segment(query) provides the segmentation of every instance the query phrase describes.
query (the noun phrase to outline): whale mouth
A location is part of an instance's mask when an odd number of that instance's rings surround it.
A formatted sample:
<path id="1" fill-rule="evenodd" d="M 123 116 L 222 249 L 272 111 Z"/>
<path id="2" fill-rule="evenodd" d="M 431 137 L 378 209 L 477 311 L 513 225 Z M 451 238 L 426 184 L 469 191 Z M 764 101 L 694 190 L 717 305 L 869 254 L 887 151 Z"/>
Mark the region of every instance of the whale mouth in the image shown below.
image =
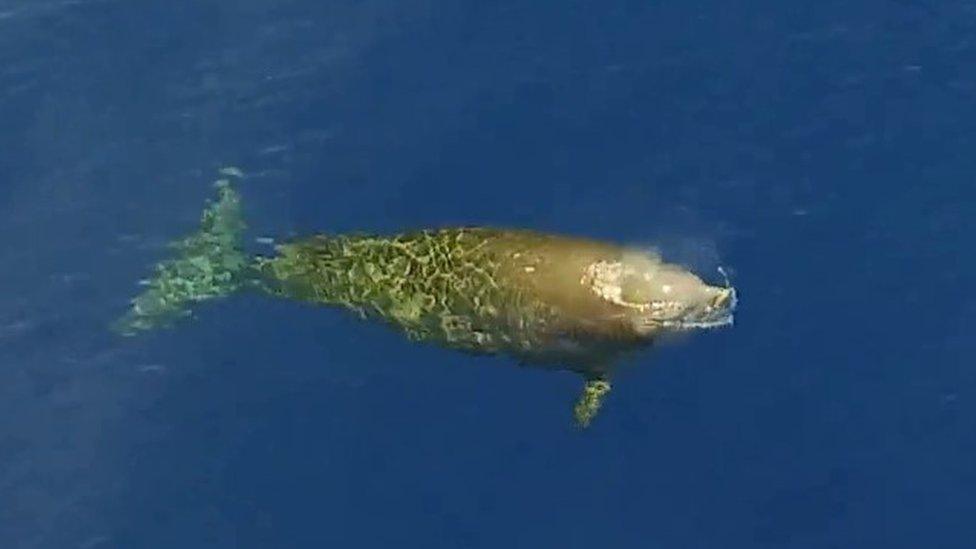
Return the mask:
<path id="1" fill-rule="evenodd" d="M 726 313 L 711 319 L 695 320 L 675 320 L 663 321 L 659 323 L 661 327 L 671 330 L 711 329 L 734 325 L 734 315 L 731 313 Z"/>
<path id="2" fill-rule="evenodd" d="M 659 319 L 651 322 L 664 329 L 676 331 L 699 329 L 711 329 L 734 325 L 734 314 L 738 301 L 736 290 L 729 285 L 720 290 L 708 305 L 697 314 L 671 319 Z"/>

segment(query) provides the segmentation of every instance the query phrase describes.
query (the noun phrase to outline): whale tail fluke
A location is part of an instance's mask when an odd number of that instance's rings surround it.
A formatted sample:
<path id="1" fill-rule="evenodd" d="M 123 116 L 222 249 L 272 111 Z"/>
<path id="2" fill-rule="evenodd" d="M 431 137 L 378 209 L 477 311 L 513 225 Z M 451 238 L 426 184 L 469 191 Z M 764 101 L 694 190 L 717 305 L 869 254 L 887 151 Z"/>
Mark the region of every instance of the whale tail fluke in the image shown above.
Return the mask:
<path id="1" fill-rule="evenodd" d="M 225 177 L 215 183 L 218 195 L 216 199 L 209 202 L 202 215 L 199 230 L 171 244 L 176 256 L 157 263 L 151 278 L 143 282 L 145 290 L 132 300 L 129 310 L 111 326 L 113 330 L 125 336 L 133 336 L 145 331 L 170 325 L 175 321 L 190 315 L 189 307 L 195 303 L 225 296 L 241 288 L 246 282 L 250 267 L 249 259 L 243 249 L 243 233 L 245 226 L 243 221 L 239 194 L 232 188 L 229 177 L 239 177 L 242 173 L 235 168 L 225 168 L 220 171 Z"/>

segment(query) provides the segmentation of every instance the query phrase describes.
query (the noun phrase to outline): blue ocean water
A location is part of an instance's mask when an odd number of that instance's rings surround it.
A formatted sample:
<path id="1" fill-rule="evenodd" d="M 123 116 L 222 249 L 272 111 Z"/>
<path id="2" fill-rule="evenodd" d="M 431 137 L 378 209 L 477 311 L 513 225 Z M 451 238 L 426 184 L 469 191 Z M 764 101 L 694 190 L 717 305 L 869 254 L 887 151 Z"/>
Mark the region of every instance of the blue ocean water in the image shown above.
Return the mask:
<path id="1" fill-rule="evenodd" d="M 3 0 L 0 4 L 0 376 L 0 548 L 603 547 L 618 548 L 970 548 L 976 546 L 976 396 L 972 233 L 976 199 L 976 7 L 969 1 L 680 2 L 627 0 L 542 2 L 238 0 Z M 319 232 L 382 231 L 461 224 L 520 226 L 652 246 L 712 277 L 725 265 L 741 294 L 737 325 L 643 353 L 621 373 L 600 417 L 582 434 L 569 421 L 580 379 L 569 373 L 520 368 L 504 358 L 476 358 L 418 344 L 341 312 L 245 294 L 198 308 L 195 320 L 133 340 L 106 330 L 173 239 L 193 230 L 220 166 L 239 166 L 250 239 Z"/>

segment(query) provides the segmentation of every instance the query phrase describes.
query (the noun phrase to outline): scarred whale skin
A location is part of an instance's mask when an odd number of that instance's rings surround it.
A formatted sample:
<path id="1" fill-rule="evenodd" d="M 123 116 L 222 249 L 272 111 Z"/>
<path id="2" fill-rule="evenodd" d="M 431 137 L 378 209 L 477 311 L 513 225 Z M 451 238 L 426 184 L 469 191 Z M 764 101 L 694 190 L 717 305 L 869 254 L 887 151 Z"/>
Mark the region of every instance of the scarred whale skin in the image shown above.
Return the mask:
<path id="1" fill-rule="evenodd" d="M 218 182 L 219 199 L 205 210 L 199 231 L 175 243 L 179 256 L 160 263 L 145 292 L 133 300 L 131 310 L 115 326 L 120 332 L 129 335 L 164 324 L 188 313 L 188 305 L 248 288 L 312 303 L 345 307 L 366 318 L 378 318 L 414 339 L 473 353 L 512 355 L 522 363 L 577 371 L 587 379 L 574 411 L 577 424 L 585 427 L 593 419 L 610 387 L 609 381 L 616 358 L 648 344 L 663 333 L 731 325 L 737 292 L 729 286 L 710 286 L 685 268 L 664 262 L 655 252 L 590 239 L 518 229 L 468 227 L 422 230 L 390 235 L 317 235 L 278 244 L 275 255 L 250 257 L 243 252 L 239 197 L 226 179 Z"/>
<path id="2" fill-rule="evenodd" d="M 731 298 L 731 289 L 710 287 L 682 269 L 661 262 L 655 255 L 604 242 L 529 231 L 482 228 L 449 228 L 386 236 L 315 236 L 279 246 L 276 257 L 258 260 L 258 268 L 272 293 L 304 301 L 344 306 L 368 317 L 380 318 L 398 327 L 413 339 L 479 353 L 508 353 L 530 363 L 551 363 L 588 374 L 604 374 L 616 354 L 646 344 L 665 328 L 651 319 L 651 285 L 671 285 L 670 300 L 721 305 Z M 622 294 L 628 283 L 631 295 Z"/>

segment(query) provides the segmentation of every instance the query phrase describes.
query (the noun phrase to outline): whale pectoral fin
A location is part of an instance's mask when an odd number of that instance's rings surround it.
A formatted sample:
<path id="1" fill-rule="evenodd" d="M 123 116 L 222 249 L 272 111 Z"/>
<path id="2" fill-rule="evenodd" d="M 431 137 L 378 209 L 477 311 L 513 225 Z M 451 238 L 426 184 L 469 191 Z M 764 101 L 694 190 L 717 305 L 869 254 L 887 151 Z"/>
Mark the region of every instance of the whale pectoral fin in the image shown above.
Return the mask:
<path id="1" fill-rule="evenodd" d="M 590 377 L 586 379 L 583 389 L 574 407 L 574 418 L 577 426 L 582 429 L 586 428 L 597 414 L 602 404 L 603 399 L 611 391 L 611 385 L 607 377 L 599 376 L 597 377 Z"/>

